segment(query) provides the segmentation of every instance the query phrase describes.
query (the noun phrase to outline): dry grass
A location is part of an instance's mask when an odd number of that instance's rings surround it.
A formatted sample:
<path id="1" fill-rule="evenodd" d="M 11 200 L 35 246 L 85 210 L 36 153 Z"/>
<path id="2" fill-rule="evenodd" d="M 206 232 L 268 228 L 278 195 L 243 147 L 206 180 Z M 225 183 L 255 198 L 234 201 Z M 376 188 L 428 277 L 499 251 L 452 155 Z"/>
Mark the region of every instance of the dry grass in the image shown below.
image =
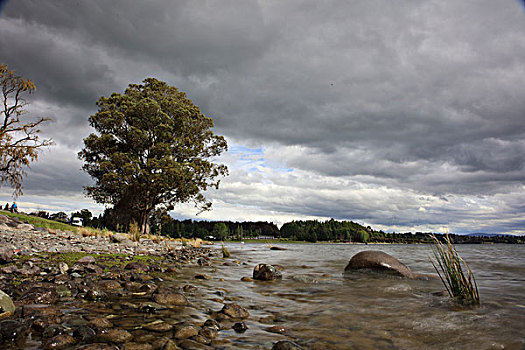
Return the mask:
<path id="1" fill-rule="evenodd" d="M 229 258 L 231 255 L 230 251 L 225 247 L 224 243 L 222 243 L 222 248 L 221 248 L 223 256 L 223 258 Z"/>
<path id="2" fill-rule="evenodd" d="M 435 260 L 431 260 L 433 265 L 441 280 L 445 286 L 451 298 L 455 299 L 465 305 L 480 305 L 480 298 L 476 282 L 472 272 L 465 260 L 461 258 L 452 244 L 448 235 L 446 235 L 446 245 L 442 243 L 433 235 L 432 236 L 434 243 L 433 251 Z"/>
<path id="3" fill-rule="evenodd" d="M 131 240 L 135 242 L 139 242 L 141 234 L 139 226 L 136 221 L 132 221 L 129 226 L 129 232 Z"/>

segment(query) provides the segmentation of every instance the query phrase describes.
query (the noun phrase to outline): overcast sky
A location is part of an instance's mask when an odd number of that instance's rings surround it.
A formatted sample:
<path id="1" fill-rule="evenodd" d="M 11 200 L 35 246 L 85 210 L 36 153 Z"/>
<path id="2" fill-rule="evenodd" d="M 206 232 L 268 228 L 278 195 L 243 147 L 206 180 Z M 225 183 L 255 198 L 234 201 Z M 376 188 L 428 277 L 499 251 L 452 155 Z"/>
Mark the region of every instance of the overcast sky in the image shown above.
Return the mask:
<path id="1" fill-rule="evenodd" d="M 525 234 L 525 14 L 522 2 L 514 0 L 352 0 L 259 0 L 182 1 L 178 0 L 10 0 L 0 10 L 0 61 L 36 83 L 38 90 L 30 99 L 30 115 L 51 117 L 53 121 L 42 130 L 45 137 L 52 137 L 56 145 L 43 152 L 38 162 L 32 165 L 19 202 L 22 210 L 75 211 L 86 207 L 97 213 L 103 208 L 84 196 L 82 187 L 91 183 L 76 155 L 90 131 L 87 118 L 96 111 L 96 100 L 153 76 L 181 89 L 216 123 L 215 132 L 228 138 L 230 151 L 218 160 L 230 167 L 230 176 L 223 180 L 220 190 L 206 194 L 214 202 L 214 210 L 200 215 L 201 219 L 264 220 L 281 224 L 292 219 L 329 218 L 352 220 L 388 231 L 481 232 Z M 179 206 L 171 213 L 178 218 L 195 218 L 196 210 L 190 206 Z M 10 200 L 10 189 L 2 186 L 0 200 Z"/>

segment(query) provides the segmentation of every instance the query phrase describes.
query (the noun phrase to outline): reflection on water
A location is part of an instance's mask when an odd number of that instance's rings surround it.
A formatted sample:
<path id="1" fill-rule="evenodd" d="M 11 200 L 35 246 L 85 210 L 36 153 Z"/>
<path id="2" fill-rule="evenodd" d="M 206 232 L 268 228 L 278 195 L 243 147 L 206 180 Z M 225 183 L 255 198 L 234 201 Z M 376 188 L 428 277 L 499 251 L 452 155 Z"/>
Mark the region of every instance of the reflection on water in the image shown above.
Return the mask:
<path id="1" fill-rule="evenodd" d="M 460 309 L 449 301 L 448 297 L 434 294 L 444 289 L 439 279 L 421 280 L 407 280 L 393 277 L 381 278 L 360 275 L 350 279 L 343 277 L 342 273 L 349 259 L 360 250 L 381 250 L 399 259 L 415 272 L 435 274 L 429 260 L 431 245 L 367 245 L 307 244 L 279 245 L 288 249 L 283 251 L 270 250 L 265 244 L 229 244 L 228 248 L 232 253 L 232 259 L 239 259 L 241 264 L 230 266 L 217 266 L 216 276 L 224 278 L 226 282 L 204 281 L 210 290 L 226 285 L 226 300 L 231 299 L 250 309 L 249 331 L 243 334 L 227 331 L 236 348 L 270 348 L 275 341 L 283 339 L 295 340 L 308 348 L 349 349 L 523 349 L 525 342 L 525 303 L 523 299 L 525 288 L 525 247 L 517 245 L 458 245 L 458 252 L 469 264 L 475 274 L 480 292 L 482 307 L 475 309 Z M 251 275 L 254 266 L 260 262 L 283 266 L 283 280 L 276 282 L 242 282 L 239 278 Z M 270 333 L 267 328 L 276 325 L 284 328 L 283 334 Z M 209 307 L 216 310 L 223 306 L 208 297 Z"/>

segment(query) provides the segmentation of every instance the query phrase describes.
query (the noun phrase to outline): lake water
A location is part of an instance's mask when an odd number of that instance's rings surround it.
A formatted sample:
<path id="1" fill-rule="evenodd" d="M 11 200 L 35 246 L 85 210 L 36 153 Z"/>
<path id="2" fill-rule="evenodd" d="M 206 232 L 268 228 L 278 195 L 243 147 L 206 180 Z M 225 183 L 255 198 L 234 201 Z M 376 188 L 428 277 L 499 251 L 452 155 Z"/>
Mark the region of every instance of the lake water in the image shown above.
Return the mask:
<path id="1" fill-rule="evenodd" d="M 393 256 L 410 267 L 413 272 L 435 274 L 429 257 L 432 253 L 430 245 L 366 245 L 324 244 L 277 244 L 287 250 L 280 251 L 272 250 L 265 244 L 232 244 L 226 244 L 232 254 L 230 261 L 237 259 L 242 263 L 215 266 L 214 278 L 224 278 L 225 282 L 203 281 L 203 288 L 209 290 L 211 295 L 204 301 L 211 310 L 218 310 L 222 305 L 211 293 L 225 287 L 225 302 L 234 301 L 247 308 L 252 315 L 246 323 L 250 329 L 241 335 L 231 330 L 221 331 L 221 337 L 231 340 L 230 347 L 242 349 L 269 349 L 276 341 L 286 339 L 295 341 L 305 348 L 336 349 L 525 349 L 525 245 L 458 245 L 457 250 L 469 264 L 476 277 L 482 303 L 481 307 L 472 309 L 459 308 L 446 296 L 438 296 L 434 293 L 445 289 L 439 279 L 421 280 L 409 280 L 397 278 L 380 278 L 363 276 L 350 279 L 343 277 L 342 273 L 351 256 L 362 250 L 380 250 Z M 284 267 L 282 282 L 243 282 L 239 279 L 244 276 L 251 277 L 253 268 L 258 263 L 276 264 Z M 272 326 L 284 327 L 284 334 L 277 334 L 267 330 Z M 203 268 L 196 268 L 191 274 L 201 272 Z"/>

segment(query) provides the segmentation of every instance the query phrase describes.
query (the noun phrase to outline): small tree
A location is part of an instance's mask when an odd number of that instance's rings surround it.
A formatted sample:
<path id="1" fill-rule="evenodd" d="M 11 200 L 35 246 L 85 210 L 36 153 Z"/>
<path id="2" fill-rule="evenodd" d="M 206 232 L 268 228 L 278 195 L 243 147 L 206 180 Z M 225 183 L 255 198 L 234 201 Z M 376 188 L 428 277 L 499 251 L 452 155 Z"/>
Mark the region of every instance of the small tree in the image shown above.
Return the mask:
<path id="1" fill-rule="evenodd" d="M 101 97 L 97 103 L 99 109 L 97 113 L 89 118 L 90 125 L 97 131 L 84 139 L 85 146 L 78 156 L 85 161 L 83 168 L 97 182 L 92 186 L 85 187 L 87 194 L 95 199 L 98 203 L 111 204 L 119 211 L 125 211 L 126 215 L 137 222 L 142 233 L 148 232 L 150 214 L 159 205 L 170 207 L 177 203 L 193 201 L 200 210 L 209 210 L 211 205 L 201 193 L 210 187 L 218 188 L 220 182 L 217 177 L 228 174 L 226 166 L 215 164 L 211 160 L 228 148 L 225 139 L 214 134 L 211 130 L 213 123 L 212 119 L 207 117 L 178 89 L 153 78 L 148 78 L 140 85 L 130 84 L 124 94 L 113 93 L 110 97 Z"/>
<path id="2" fill-rule="evenodd" d="M 22 119 L 25 113 L 24 108 L 27 104 L 23 95 L 33 93 L 36 89 L 35 84 L 30 80 L 25 79 L 17 75 L 12 70 L 8 70 L 7 66 L 2 64 L 0 67 L 0 84 L 2 91 L 1 101 L 2 105 L 0 108 L 1 113 L 0 122 L 0 183 L 9 183 L 13 189 L 13 195 L 16 197 L 22 194 L 22 185 L 23 179 L 26 174 L 25 168 L 32 162 L 37 160 L 38 156 L 38 151 L 42 148 L 51 145 L 52 141 L 48 139 L 41 140 L 38 135 L 40 132 L 39 126 L 50 119 L 42 117 L 28 121 Z"/>
<path id="3" fill-rule="evenodd" d="M 228 228 L 225 223 L 220 222 L 222 223 L 217 223 L 214 225 L 212 233 L 217 240 L 224 241 L 228 236 L 229 232 Z"/>

